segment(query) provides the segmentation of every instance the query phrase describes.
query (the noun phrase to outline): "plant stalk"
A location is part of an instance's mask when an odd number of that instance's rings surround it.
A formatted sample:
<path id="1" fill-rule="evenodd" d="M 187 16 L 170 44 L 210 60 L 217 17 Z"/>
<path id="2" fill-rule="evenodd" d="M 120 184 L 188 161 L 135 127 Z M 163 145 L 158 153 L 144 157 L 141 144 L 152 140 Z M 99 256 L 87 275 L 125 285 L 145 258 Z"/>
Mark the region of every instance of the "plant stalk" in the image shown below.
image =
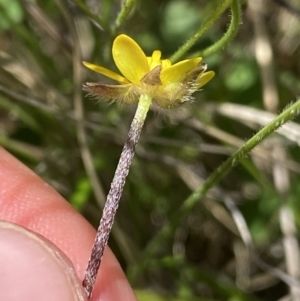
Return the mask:
<path id="1" fill-rule="evenodd" d="M 173 63 L 177 62 L 177 61 L 191 49 L 199 39 L 216 21 L 231 4 L 233 0 L 221 0 L 214 11 L 213 12 L 204 22 L 200 27 L 196 33 L 171 56 L 170 61 Z"/>
<path id="2" fill-rule="evenodd" d="M 198 56 L 207 57 L 218 52 L 219 51 L 223 50 L 233 39 L 237 33 L 241 20 L 241 16 L 240 5 L 239 0 L 233 0 L 231 6 L 231 21 L 227 31 L 226 32 L 223 37 L 214 44 L 205 49 L 193 54 L 193 56 L 197 57 Z"/>
<path id="3" fill-rule="evenodd" d="M 144 252 L 141 265 L 148 258 L 152 258 L 155 251 L 159 245 L 169 237 L 174 229 L 188 214 L 213 186 L 216 186 L 218 182 L 228 174 L 242 159 L 246 158 L 255 147 L 286 123 L 290 121 L 300 114 L 300 97 L 295 103 L 288 107 L 268 124 L 259 131 L 232 155 L 218 168 L 207 178 L 201 186 L 197 189 L 185 200 L 183 204 L 174 214 L 169 221 L 147 246 Z"/>
<path id="4" fill-rule="evenodd" d="M 129 170 L 141 132 L 146 116 L 151 104 L 152 99 L 147 95 L 141 95 L 135 115 L 131 124 L 129 132 L 119 160 L 119 162 L 115 172 L 103 211 L 102 217 L 98 228 L 91 254 L 83 281 L 83 287 L 85 288 L 88 298 L 90 298 L 92 293 L 98 272 L 102 259 L 105 248 L 107 244 L 117 210 Z"/>
<path id="5" fill-rule="evenodd" d="M 116 34 L 122 26 L 128 17 L 130 13 L 131 12 L 134 5 L 136 4 L 137 0 L 127 0 L 124 4 L 120 12 L 117 17 L 116 22 L 115 20 L 114 34 Z"/>

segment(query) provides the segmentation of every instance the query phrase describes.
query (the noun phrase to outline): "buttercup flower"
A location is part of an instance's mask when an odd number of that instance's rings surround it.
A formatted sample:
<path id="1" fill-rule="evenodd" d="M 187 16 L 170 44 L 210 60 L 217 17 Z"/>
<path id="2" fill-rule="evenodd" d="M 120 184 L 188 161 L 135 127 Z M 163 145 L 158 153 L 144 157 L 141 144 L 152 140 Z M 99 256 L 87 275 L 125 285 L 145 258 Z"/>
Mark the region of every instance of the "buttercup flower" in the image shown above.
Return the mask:
<path id="1" fill-rule="evenodd" d="M 112 53 L 115 63 L 122 75 L 120 75 L 104 67 L 85 62 L 83 64 L 90 69 L 114 80 L 120 83 L 117 85 L 110 85 L 98 83 L 85 83 L 83 86 L 84 90 L 89 92 L 93 95 L 119 102 L 127 104 L 137 103 L 141 94 L 149 95 L 154 103 L 163 108 L 168 109 L 177 107 L 188 101 L 193 101 L 192 94 L 203 86 L 212 79 L 215 73 L 211 71 L 206 72 L 207 64 L 200 64 L 202 57 L 184 60 L 172 65 L 169 59 L 161 60 L 161 52 L 157 50 L 154 51 L 151 57 L 147 57 L 138 44 L 128 36 L 121 34 L 113 41 Z"/>

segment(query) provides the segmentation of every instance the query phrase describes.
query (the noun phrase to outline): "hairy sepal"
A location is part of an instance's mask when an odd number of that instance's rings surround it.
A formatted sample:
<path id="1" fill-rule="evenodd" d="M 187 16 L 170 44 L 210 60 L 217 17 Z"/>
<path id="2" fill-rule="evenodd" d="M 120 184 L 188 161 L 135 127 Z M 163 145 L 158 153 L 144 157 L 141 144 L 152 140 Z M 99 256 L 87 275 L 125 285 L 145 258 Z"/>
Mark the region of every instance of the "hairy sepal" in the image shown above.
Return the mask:
<path id="1" fill-rule="evenodd" d="M 119 85 L 111 85 L 96 83 L 88 83 L 83 84 L 83 90 L 87 92 L 94 97 L 122 104 L 133 104 L 138 102 L 140 91 L 139 87 L 135 86 L 131 84 Z"/>

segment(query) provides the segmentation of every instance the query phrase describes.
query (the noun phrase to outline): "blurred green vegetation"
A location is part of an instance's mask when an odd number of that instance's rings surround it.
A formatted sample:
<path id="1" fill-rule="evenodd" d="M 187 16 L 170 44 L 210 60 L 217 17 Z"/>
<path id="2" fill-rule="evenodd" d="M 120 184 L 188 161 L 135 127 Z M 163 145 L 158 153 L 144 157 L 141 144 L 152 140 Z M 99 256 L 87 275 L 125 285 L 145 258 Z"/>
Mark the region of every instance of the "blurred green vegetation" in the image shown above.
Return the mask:
<path id="1" fill-rule="evenodd" d="M 199 203 L 164 241 L 149 248 L 164 225 L 168 222 L 188 196 L 236 149 L 265 123 L 262 119 L 265 113 L 278 113 L 300 95 L 300 35 L 299 0 L 288 0 L 279 6 L 278 1 L 266 0 L 257 8 L 257 0 L 242 1 L 242 22 L 237 36 L 225 49 L 203 60 L 217 75 L 201 92 L 197 92 L 195 102 L 178 110 L 167 112 L 153 108 L 148 115 L 124 191 L 110 245 L 117 256 L 141 300 L 278 300 L 291 293 L 288 284 L 279 279 L 276 271 L 282 271 L 294 278 L 300 277 L 292 273 L 287 262 L 299 263 L 299 248 L 294 244 L 293 252 L 287 250 L 283 242 L 288 237 L 298 241 L 300 222 L 300 161 L 299 138 L 291 138 L 292 131 L 299 131 L 297 121 L 282 134 L 274 134 L 239 165 L 216 187 L 219 193 L 211 193 Z M 84 81 L 109 82 L 106 78 L 91 72 L 80 65 L 82 59 L 117 71 L 111 58 L 112 30 L 122 1 L 58 1 L 0 0 L 0 143 L 55 188 L 96 227 L 101 216 L 101 212 L 135 108 L 127 108 L 91 99 L 79 91 Z M 171 0 L 138 1 L 119 32 L 132 36 L 149 55 L 156 49 L 161 49 L 164 58 L 171 56 L 199 27 L 214 10 L 219 1 Z M 270 272 L 251 257 L 241 238 L 232 209 L 224 200 L 229 198 L 235 209 L 245 218 L 253 240 L 254 253 L 276 270 Z M 229 9 L 200 40 L 187 55 L 206 48 L 220 39 L 226 31 L 230 14 Z M 82 122 L 75 100 L 83 103 L 85 139 L 81 140 L 78 136 Z M 284 229 L 286 221 L 282 218 L 285 208 L 292 214 L 290 233 Z M 85 159 L 87 145 L 95 173 L 88 168 Z"/>

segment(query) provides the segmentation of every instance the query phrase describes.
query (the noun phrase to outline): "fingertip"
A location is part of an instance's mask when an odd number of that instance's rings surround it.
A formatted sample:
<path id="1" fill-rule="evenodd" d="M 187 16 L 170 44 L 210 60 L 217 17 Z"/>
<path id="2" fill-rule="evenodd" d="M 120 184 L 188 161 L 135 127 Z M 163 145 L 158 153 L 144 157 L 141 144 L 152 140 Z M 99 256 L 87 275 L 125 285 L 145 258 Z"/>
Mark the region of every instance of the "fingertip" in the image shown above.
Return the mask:
<path id="1" fill-rule="evenodd" d="M 68 301 L 82 301 L 87 300 L 85 293 L 71 263 L 63 253 L 50 242 L 21 227 L 11 223 L 0 221 L 0 269 L 2 277 L 0 282 L 1 300 L 20 301 L 18 300 L 45 301 L 61 300 Z"/>
<path id="2" fill-rule="evenodd" d="M 95 231 L 89 223 L 77 212 L 52 188 L 29 169 L 21 163 L 4 149 L 0 147 L 0 218 L 22 226 L 45 237 L 58 247 L 72 262 L 79 278 L 82 279 L 87 265 L 95 235 Z M 135 301 L 135 296 L 117 260 L 109 248 L 106 248 L 98 277 L 91 301 L 106 300 L 112 300 Z"/>

